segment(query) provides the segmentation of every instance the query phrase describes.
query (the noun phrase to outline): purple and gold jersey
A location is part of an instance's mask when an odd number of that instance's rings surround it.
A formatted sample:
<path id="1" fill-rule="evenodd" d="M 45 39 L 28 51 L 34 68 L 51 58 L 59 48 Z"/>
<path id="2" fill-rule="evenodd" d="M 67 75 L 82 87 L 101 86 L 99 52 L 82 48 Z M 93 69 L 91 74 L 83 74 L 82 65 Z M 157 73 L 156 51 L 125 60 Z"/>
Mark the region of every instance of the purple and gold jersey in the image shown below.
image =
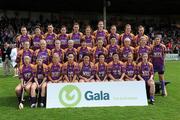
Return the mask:
<path id="1" fill-rule="evenodd" d="M 93 74 L 94 70 L 93 71 L 92 63 L 90 62 L 87 64 L 86 65 L 83 61 L 81 64 L 82 64 L 82 67 L 80 71 L 80 75 L 86 78 L 90 78 Z"/>
<path id="2" fill-rule="evenodd" d="M 96 65 L 96 73 L 100 79 L 102 82 L 107 74 L 107 63 L 102 64 L 98 63 Z"/>
<path id="3" fill-rule="evenodd" d="M 52 56 L 55 52 L 56 53 L 58 54 L 60 59 L 60 63 L 63 63 L 64 61 L 63 62 L 64 58 L 63 59 L 64 55 L 64 50 L 62 49 L 56 50 L 58 49 L 53 48 L 55 49 L 52 49 Z"/>
<path id="4" fill-rule="evenodd" d="M 27 82 L 28 81 L 34 76 L 33 72 L 34 74 L 34 66 L 31 64 L 28 65 L 26 66 L 27 65 L 22 65 L 19 70 L 20 72 L 20 78 Z"/>
<path id="5" fill-rule="evenodd" d="M 61 47 L 62 49 L 66 49 L 68 46 L 68 41 L 69 37 L 68 39 L 68 34 L 59 34 L 57 39 L 61 41 Z"/>
<path id="6" fill-rule="evenodd" d="M 150 62 L 146 63 L 140 62 L 138 65 L 138 74 L 146 81 L 150 79 L 151 75 L 154 75 L 153 68 L 153 66 Z"/>
<path id="7" fill-rule="evenodd" d="M 95 40 L 94 36 L 90 35 L 90 36 L 84 35 L 86 36 L 83 36 L 84 41 L 85 40 L 87 46 L 92 48 L 94 45 L 94 38 Z"/>
<path id="8" fill-rule="evenodd" d="M 125 67 L 125 73 L 128 77 L 133 78 L 135 74 L 136 76 L 137 73 L 136 63 L 135 62 L 129 63 L 130 62 L 125 62 L 124 69 Z"/>
<path id="9" fill-rule="evenodd" d="M 31 58 L 33 57 L 33 53 L 34 55 L 33 50 L 30 50 L 32 49 L 27 50 L 22 49 L 18 52 L 17 59 L 19 59 L 18 63 L 20 63 L 20 65 L 24 64 L 24 58 L 25 56 L 29 56 Z M 32 58 L 31 60 L 30 63 L 32 63 Z"/>
<path id="10" fill-rule="evenodd" d="M 22 49 L 23 47 L 24 42 L 29 41 L 30 44 L 31 42 L 31 36 L 29 35 L 19 35 L 16 39 L 17 48 L 18 48 Z"/>
<path id="11" fill-rule="evenodd" d="M 65 60 L 68 60 L 68 54 L 70 54 L 70 53 L 74 55 L 75 61 L 77 58 L 77 49 L 73 48 L 72 49 L 68 48 L 66 49 L 65 50 Z"/>
<path id="12" fill-rule="evenodd" d="M 105 50 L 107 49 L 103 47 L 101 48 L 96 47 L 94 48 L 93 49 L 93 58 L 95 59 L 95 63 L 99 61 L 97 60 L 99 60 L 98 55 L 102 53 L 106 55 L 107 50 Z"/>
<path id="13" fill-rule="evenodd" d="M 134 48 L 130 46 L 131 47 L 123 47 L 120 49 L 120 53 L 121 59 L 123 62 L 127 61 L 128 57 L 128 54 L 132 53 L 133 55 L 134 53 Z"/>
<path id="14" fill-rule="evenodd" d="M 108 64 L 108 73 L 112 75 L 115 79 L 120 79 L 121 76 L 124 72 L 124 68 L 123 63 L 119 61 L 118 63 L 114 63 L 112 60 L 112 62 Z"/>
<path id="15" fill-rule="evenodd" d="M 55 38 L 56 40 L 56 34 L 54 33 L 51 34 L 47 33 L 44 35 L 44 39 L 45 39 L 47 44 L 47 48 L 51 50 L 54 48 Z"/>
<path id="16" fill-rule="evenodd" d="M 131 41 L 131 45 L 134 45 L 134 34 L 131 33 L 129 34 L 124 33 L 120 35 L 121 37 L 120 36 L 121 41 L 121 45 L 124 45 L 124 42 L 125 38 L 129 38 Z"/>
<path id="17" fill-rule="evenodd" d="M 111 32 L 108 36 L 109 42 L 110 43 L 111 38 L 115 38 L 116 40 L 116 44 L 119 45 L 119 34 L 118 33 L 112 34 Z"/>
<path id="18" fill-rule="evenodd" d="M 45 64 L 41 64 L 43 65 L 35 65 L 34 68 L 34 77 L 36 77 L 38 81 L 39 84 L 41 84 L 44 78 L 48 76 L 48 66 Z"/>
<path id="19" fill-rule="evenodd" d="M 142 60 L 142 55 L 145 53 L 147 53 L 149 56 L 150 52 L 150 47 L 148 46 L 143 47 L 139 46 L 136 48 L 137 60 L 137 62 L 141 62 Z"/>
<path id="20" fill-rule="evenodd" d="M 62 67 L 60 63 L 55 64 L 51 63 L 48 65 L 49 75 L 49 77 L 53 80 L 57 80 L 61 77 L 62 73 L 61 74 Z"/>
<path id="21" fill-rule="evenodd" d="M 82 61 L 84 53 L 85 54 L 90 54 L 90 52 L 91 48 L 87 47 L 83 48 L 84 47 L 79 47 L 77 51 L 78 51 L 78 61 Z"/>
<path id="22" fill-rule="evenodd" d="M 51 55 L 51 51 L 48 49 L 43 50 L 39 49 L 35 51 L 35 55 L 36 59 L 41 58 L 39 59 L 43 59 L 43 63 L 47 65 L 50 63 L 51 59 L 50 60 Z M 36 60 L 35 59 L 35 61 L 36 61 Z"/>
<path id="23" fill-rule="evenodd" d="M 34 51 L 38 49 L 40 49 L 40 40 L 44 38 L 43 37 L 42 35 L 33 35 L 32 40 L 33 45 L 33 49 Z"/>
<path id="24" fill-rule="evenodd" d="M 112 61 L 113 59 L 113 53 L 118 53 L 119 48 L 118 45 L 116 45 L 112 46 L 114 45 L 108 45 L 107 48 L 108 52 L 108 56 L 107 61 L 108 63 Z"/>
<path id="25" fill-rule="evenodd" d="M 103 46 L 106 46 L 107 44 L 107 35 L 109 33 L 105 30 L 101 31 L 97 30 L 94 32 L 95 38 L 95 43 L 97 43 L 97 39 L 100 37 L 103 38 Z"/>
<path id="26" fill-rule="evenodd" d="M 82 33 L 80 32 L 76 33 L 71 33 L 70 38 L 71 39 L 74 41 L 74 48 L 76 48 L 76 50 L 79 46 L 80 48 L 80 41 L 82 38 Z"/>

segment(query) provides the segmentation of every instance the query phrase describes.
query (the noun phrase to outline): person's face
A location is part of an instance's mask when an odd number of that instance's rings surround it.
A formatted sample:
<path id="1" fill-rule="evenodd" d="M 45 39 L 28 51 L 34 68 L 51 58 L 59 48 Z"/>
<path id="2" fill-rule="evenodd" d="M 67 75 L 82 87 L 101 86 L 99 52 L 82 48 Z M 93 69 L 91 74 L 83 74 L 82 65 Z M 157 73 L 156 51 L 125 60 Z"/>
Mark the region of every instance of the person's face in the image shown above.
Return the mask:
<path id="1" fill-rule="evenodd" d="M 129 46 L 130 44 L 130 40 L 125 40 L 124 43 L 125 46 Z"/>
<path id="2" fill-rule="evenodd" d="M 140 43 L 140 45 L 146 45 L 146 42 L 147 44 L 146 38 L 141 38 Z"/>
<path id="3" fill-rule="evenodd" d="M 114 26 L 112 27 L 111 28 L 111 33 L 116 33 L 116 27 Z"/>
<path id="4" fill-rule="evenodd" d="M 69 54 L 68 57 L 68 61 L 71 62 L 74 60 L 74 55 L 73 54 Z"/>
<path id="5" fill-rule="evenodd" d="M 50 25 L 48 27 L 48 32 L 52 33 L 54 28 L 52 27 L 54 26 Z"/>
<path id="6" fill-rule="evenodd" d="M 125 31 L 126 33 L 130 33 L 131 31 L 131 26 L 127 26 L 125 29 Z"/>
<path id="7" fill-rule="evenodd" d="M 99 58 L 99 62 L 104 62 L 105 58 L 104 55 L 100 55 Z"/>
<path id="8" fill-rule="evenodd" d="M 85 33 L 89 35 L 91 33 L 91 29 L 90 28 L 86 28 L 85 32 L 87 32 Z"/>
<path id="9" fill-rule="evenodd" d="M 148 54 L 144 54 L 142 57 L 142 58 L 145 63 L 148 59 Z"/>
<path id="10" fill-rule="evenodd" d="M 58 54 L 54 54 L 53 57 L 53 61 L 54 63 L 58 63 L 59 61 L 59 55 Z"/>
<path id="11" fill-rule="evenodd" d="M 116 43 L 116 39 L 115 38 L 111 38 L 111 44 L 115 45 L 114 44 Z"/>
<path id="12" fill-rule="evenodd" d="M 144 33 L 144 28 L 139 28 L 138 33 L 139 31 L 139 34 L 143 35 Z"/>
<path id="13" fill-rule="evenodd" d="M 30 62 L 30 58 L 29 57 L 25 57 L 24 62 L 25 64 L 29 64 Z"/>
<path id="14" fill-rule="evenodd" d="M 55 43 L 55 47 L 58 48 L 59 48 L 61 44 L 59 40 L 56 40 Z"/>
<path id="15" fill-rule="evenodd" d="M 133 60 L 133 56 L 134 55 L 130 54 L 128 56 L 128 61 L 132 61 Z"/>
<path id="16" fill-rule="evenodd" d="M 98 44 L 97 42 L 98 46 L 98 47 L 102 47 L 103 45 L 103 40 L 98 40 Z"/>
<path id="17" fill-rule="evenodd" d="M 43 61 L 43 59 L 38 59 L 37 62 L 38 65 L 42 65 Z"/>
<path id="18" fill-rule="evenodd" d="M 155 44 L 160 44 L 160 40 L 161 42 L 160 38 L 155 38 Z"/>
<path id="19" fill-rule="evenodd" d="M 30 42 L 25 42 L 24 44 L 24 48 L 27 49 L 29 49 L 30 44 L 28 43 Z"/>
<path id="20" fill-rule="evenodd" d="M 68 42 L 68 45 L 71 49 L 73 47 L 74 43 L 72 42 Z"/>
<path id="21" fill-rule="evenodd" d="M 81 43 L 82 47 L 86 47 L 86 42 L 84 41 Z"/>
<path id="22" fill-rule="evenodd" d="M 66 34 L 66 28 L 64 26 L 62 29 L 61 27 L 61 32 L 62 34 Z"/>
<path id="23" fill-rule="evenodd" d="M 105 28 L 104 27 L 104 25 L 102 21 L 101 20 L 98 24 L 98 28 L 101 29 Z"/>
<path id="24" fill-rule="evenodd" d="M 119 59 L 119 58 L 118 54 L 114 54 L 113 57 L 114 61 L 118 61 Z"/>
<path id="25" fill-rule="evenodd" d="M 9 46 L 7 42 L 4 44 L 5 49 L 6 48 Z"/>
<path id="26" fill-rule="evenodd" d="M 35 34 L 39 35 L 40 33 L 41 35 L 41 31 L 40 28 L 36 28 L 35 30 Z"/>
<path id="27" fill-rule="evenodd" d="M 23 35 L 27 34 L 27 30 L 24 26 L 22 29 L 21 27 L 21 32 Z"/>
<path id="28" fill-rule="evenodd" d="M 85 56 L 84 58 L 84 62 L 89 62 L 90 59 L 89 56 Z"/>
<path id="29" fill-rule="evenodd" d="M 78 32 L 79 30 L 79 25 L 74 25 L 73 28 L 74 32 Z"/>
<path id="30" fill-rule="evenodd" d="M 40 45 L 42 49 L 46 48 L 46 42 L 44 41 L 40 43 Z"/>

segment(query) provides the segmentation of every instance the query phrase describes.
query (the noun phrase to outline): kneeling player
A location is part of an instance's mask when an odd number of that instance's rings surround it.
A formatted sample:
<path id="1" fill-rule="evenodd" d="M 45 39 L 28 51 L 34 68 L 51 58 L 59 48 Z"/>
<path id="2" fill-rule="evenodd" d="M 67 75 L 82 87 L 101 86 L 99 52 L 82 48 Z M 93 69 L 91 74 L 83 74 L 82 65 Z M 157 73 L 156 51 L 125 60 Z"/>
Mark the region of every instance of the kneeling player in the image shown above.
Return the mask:
<path id="1" fill-rule="evenodd" d="M 155 86 L 153 78 L 154 76 L 153 69 L 153 65 L 149 62 L 148 61 L 148 54 L 146 53 L 145 52 L 142 56 L 142 62 L 139 63 L 137 67 L 138 67 L 138 77 L 140 80 L 144 80 L 146 83 L 146 84 L 149 88 L 150 99 L 150 103 L 153 104 L 154 102 L 154 100 Z"/>
<path id="2" fill-rule="evenodd" d="M 133 60 L 133 55 L 131 52 L 129 55 L 128 53 L 128 58 L 127 62 L 124 63 L 125 72 L 125 76 L 124 80 L 127 81 L 135 81 L 136 79 L 137 73 L 136 64 Z"/>
<path id="3" fill-rule="evenodd" d="M 34 72 L 33 68 L 34 69 L 32 64 L 30 64 L 31 59 L 30 58 L 29 56 L 25 56 L 24 59 L 24 64 L 20 67 L 19 72 L 20 70 L 20 77 L 21 83 L 17 85 L 17 87 L 15 89 L 16 94 L 18 98 L 19 105 L 19 109 L 23 109 L 23 103 L 24 89 L 29 95 L 30 93 L 30 89 L 32 84 L 33 76 L 33 70 Z"/>
<path id="4" fill-rule="evenodd" d="M 40 59 L 37 59 L 37 65 L 35 65 L 34 70 L 34 82 L 31 87 L 31 108 L 37 107 L 37 103 L 36 105 L 35 102 L 38 103 L 39 96 L 41 95 L 40 106 L 43 107 L 44 107 L 45 103 L 45 97 L 46 87 L 47 83 L 46 82 L 48 73 L 48 69 L 47 65 L 43 63 L 43 59 L 42 58 L 38 58 Z M 37 101 L 36 98 L 36 90 L 38 90 Z"/>
<path id="5" fill-rule="evenodd" d="M 48 83 L 58 83 L 62 82 L 62 73 L 61 75 L 62 66 L 59 62 L 60 60 L 59 55 L 56 53 L 53 54 L 52 63 L 51 62 L 48 66 L 49 73 L 48 74 L 48 81 L 49 79 Z"/>
<path id="6" fill-rule="evenodd" d="M 88 54 L 84 54 L 83 57 L 83 63 L 82 61 L 79 65 L 80 69 L 80 73 L 79 78 L 80 78 L 80 82 L 94 82 L 95 81 L 94 78 L 94 74 L 93 73 L 94 69 L 94 65 L 91 61 L 90 63 L 90 56 Z"/>
<path id="7" fill-rule="evenodd" d="M 125 74 L 124 73 L 124 69 L 123 62 L 119 61 L 119 57 L 118 53 L 113 53 L 113 61 L 108 64 L 108 76 L 110 79 L 110 81 L 123 81 L 123 80 Z"/>

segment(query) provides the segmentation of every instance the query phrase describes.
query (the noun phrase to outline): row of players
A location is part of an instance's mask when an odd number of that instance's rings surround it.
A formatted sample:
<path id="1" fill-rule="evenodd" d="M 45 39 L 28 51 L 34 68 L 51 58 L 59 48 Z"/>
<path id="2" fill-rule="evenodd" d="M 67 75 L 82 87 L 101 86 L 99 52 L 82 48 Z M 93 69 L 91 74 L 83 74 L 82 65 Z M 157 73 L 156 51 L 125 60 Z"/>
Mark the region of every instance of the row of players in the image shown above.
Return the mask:
<path id="1" fill-rule="evenodd" d="M 31 49 L 36 50 L 40 48 L 40 46 L 39 44 L 41 39 L 44 39 L 47 43 L 47 48 L 51 50 L 54 48 L 54 41 L 56 40 L 60 40 L 61 42 L 61 47 L 62 49 L 66 49 L 68 45 L 68 40 L 70 40 L 70 39 L 74 41 L 74 46 L 77 50 L 78 47 L 80 47 L 80 41 L 83 40 L 86 42 L 88 47 L 94 47 L 97 43 L 97 39 L 100 37 L 104 38 L 103 39 L 103 45 L 106 47 L 109 43 L 110 45 L 110 40 L 112 37 L 116 39 L 116 44 L 121 45 L 119 44 L 123 45 L 124 44 L 124 40 L 125 38 L 129 38 L 131 40 L 131 44 L 134 48 L 135 47 L 139 44 L 140 37 L 142 36 L 146 38 L 148 41 L 148 36 L 144 34 L 144 28 L 143 26 L 139 26 L 138 29 L 138 33 L 136 36 L 132 33 L 131 32 L 131 25 L 129 24 L 128 23 L 125 27 L 125 32 L 122 34 L 121 35 L 117 33 L 116 26 L 114 25 L 111 26 L 110 33 L 105 29 L 104 30 L 104 26 L 103 21 L 99 21 L 98 24 L 98 29 L 93 32 L 90 26 L 87 26 L 85 30 L 85 34 L 83 36 L 83 33 L 79 31 L 79 24 L 77 23 L 74 24 L 72 33 L 68 34 L 66 33 L 67 31 L 65 26 L 62 26 L 60 32 L 61 30 L 60 34 L 57 35 L 57 34 L 53 32 L 53 28 L 54 29 L 52 24 L 49 24 L 47 28 L 48 29 L 47 33 L 43 34 L 41 31 L 40 26 L 36 26 L 34 32 L 34 34 L 32 35 L 27 34 L 27 30 L 25 26 L 21 27 L 21 35 L 19 35 L 16 39 L 16 43 L 18 48 L 22 48 L 25 41 L 29 41 L 31 44 Z"/>
<path id="2" fill-rule="evenodd" d="M 134 81 L 138 80 L 147 82 L 146 83 L 149 87 L 150 101 L 153 105 L 154 101 L 155 86 L 154 83 L 154 74 L 153 65 L 148 60 L 148 55 L 147 53 L 143 53 L 142 58 L 142 62 L 141 62 L 137 64 L 133 61 L 133 54 L 129 53 L 127 62 L 123 62 L 119 60 L 119 56 L 118 53 L 113 53 L 113 60 L 108 65 L 105 61 L 105 56 L 102 52 L 98 55 L 99 61 L 95 64 L 91 63 L 89 54 L 84 54 L 83 56 L 83 60 L 82 62 L 78 64 L 78 63 L 74 61 L 74 55 L 71 53 L 68 54 L 68 60 L 67 62 L 63 64 L 59 63 L 60 58 L 58 54 L 54 52 L 52 59 L 52 63 L 50 63 L 47 67 L 47 65 L 43 63 L 43 59 L 42 58 L 38 58 L 37 60 L 37 64 L 34 65 L 30 63 L 31 59 L 29 56 L 25 56 L 24 59 L 24 63 L 20 68 L 20 76 L 21 83 L 16 86 L 15 90 L 18 100 L 20 110 L 23 106 L 23 102 L 21 98 L 23 88 L 30 96 L 30 103 L 32 108 L 37 106 L 36 105 L 37 100 L 36 97 L 36 91 L 37 89 L 41 91 L 40 96 L 40 106 L 44 108 L 45 104 L 46 88 L 48 83 L 56 83 L 79 82 L 90 82 L 125 81 Z"/>
<path id="3" fill-rule="evenodd" d="M 161 39 L 157 37 L 155 40 L 154 45 L 149 46 L 145 44 L 147 44 L 147 40 L 145 37 L 141 37 L 140 40 L 140 45 L 135 48 L 131 46 L 130 47 L 131 41 L 129 38 L 125 38 L 123 47 L 119 47 L 119 45 L 115 44 L 116 39 L 111 37 L 110 42 L 111 40 L 110 45 L 106 46 L 108 47 L 103 47 L 103 40 L 100 36 L 97 41 L 97 46 L 92 48 L 88 47 L 87 48 L 87 44 L 83 39 L 81 42 L 81 46 L 77 48 L 79 49 L 74 48 L 74 41 L 69 39 L 68 43 L 68 47 L 64 51 L 61 47 L 61 43 L 60 39 L 55 41 L 55 46 L 56 47 L 51 50 L 47 49 L 45 40 L 40 40 L 40 48 L 35 51 L 34 51 L 28 47 L 30 47 L 30 43 L 28 41 L 24 42 L 24 48 L 19 51 L 17 57 L 17 63 L 23 64 L 23 60 L 24 56 L 28 55 L 28 56 L 32 57 L 34 62 L 37 60 L 35 59 L 40 57 L 43 58 L 45 64 L 49 64 L 51 61 L 51 55 L 54 53 L 58 53 L 60 57 L 60 63 L 63 63 L 67 61 L 67 56 L 69 53 L 73 53 L 75 57 L 75 61 L 81 62 L 82 61 L 82 57 L 84 53 L 87 53 L 91 55 L 91 61 L 95 64 L 98 60 L 98 55 L 101 53 L 105 54 L 106 58 L 106 62 L 108 63 L 112 61 L 112 54 L 114 53 L 118 53 L 120 57 L 120 60 L 124 62 L 127 61 L 127 56 L 130 52 L 131 53 L 135 56 L 134 59 L 136 62 L 140 62 L 142 59 L 142 54 L 147 52 L 149 56 L 150 54 L 151 61 L 156 64 L 157 60 L 157 59 L 161 59 L 157 62 L 161 62 L 160 64 L 164 64 L 164 59 L 165 51 L 166 49 L 164 45 L 160 43 Z"/>

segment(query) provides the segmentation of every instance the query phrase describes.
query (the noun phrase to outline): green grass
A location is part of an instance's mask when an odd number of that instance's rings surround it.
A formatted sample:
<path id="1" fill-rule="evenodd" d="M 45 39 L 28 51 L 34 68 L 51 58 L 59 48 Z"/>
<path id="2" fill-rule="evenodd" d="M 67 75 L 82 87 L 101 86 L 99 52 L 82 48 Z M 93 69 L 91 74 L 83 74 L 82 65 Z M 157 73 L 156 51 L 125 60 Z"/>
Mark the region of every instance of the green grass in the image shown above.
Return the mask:
<path id="1" fill-rule="evenodd" d="M 151 105 L 144 107 L 105 107 L 87 108 L 83 108 L 51 109 L 47 109 L 43 108 L 31 109 L 27 103 L 26 104 L 24 109 L 22 110 L 18 110 L 17 107 L 17 102 L 14 90 L 15 86 L 20 82 L 16 79 L 11 76 L 2 77 L 2 71 L 0 71 L 1 76 L 0 77 L 0 120 L 8 120 L 6 119 L 15 120 L 22 120 L 20 119 L 28 120 L 32 119 L 36 120 L 41 119 L 48 120 L 52 119 L 53 120 L 61 120 L 59 119 L 68 120 L 118 120 L 122 119 L 133 120 L 153 120 L 157 119 L 162 120 L 180 120 L 180 113 L 179 115 L 180 107 L 180 93 L 179 95 L 180 87 L 180 62 L 176 61 L 166 62 L 166 67 L 165 78 L 171 82 L 172 83 L 167 86 L 168 93 L 168 97 L 163 97 L 159 95 L 156 95 L 155 100 L 155 105 Z M 156 76 L 156 81 L 157 79 L 157 74 Z"/>

